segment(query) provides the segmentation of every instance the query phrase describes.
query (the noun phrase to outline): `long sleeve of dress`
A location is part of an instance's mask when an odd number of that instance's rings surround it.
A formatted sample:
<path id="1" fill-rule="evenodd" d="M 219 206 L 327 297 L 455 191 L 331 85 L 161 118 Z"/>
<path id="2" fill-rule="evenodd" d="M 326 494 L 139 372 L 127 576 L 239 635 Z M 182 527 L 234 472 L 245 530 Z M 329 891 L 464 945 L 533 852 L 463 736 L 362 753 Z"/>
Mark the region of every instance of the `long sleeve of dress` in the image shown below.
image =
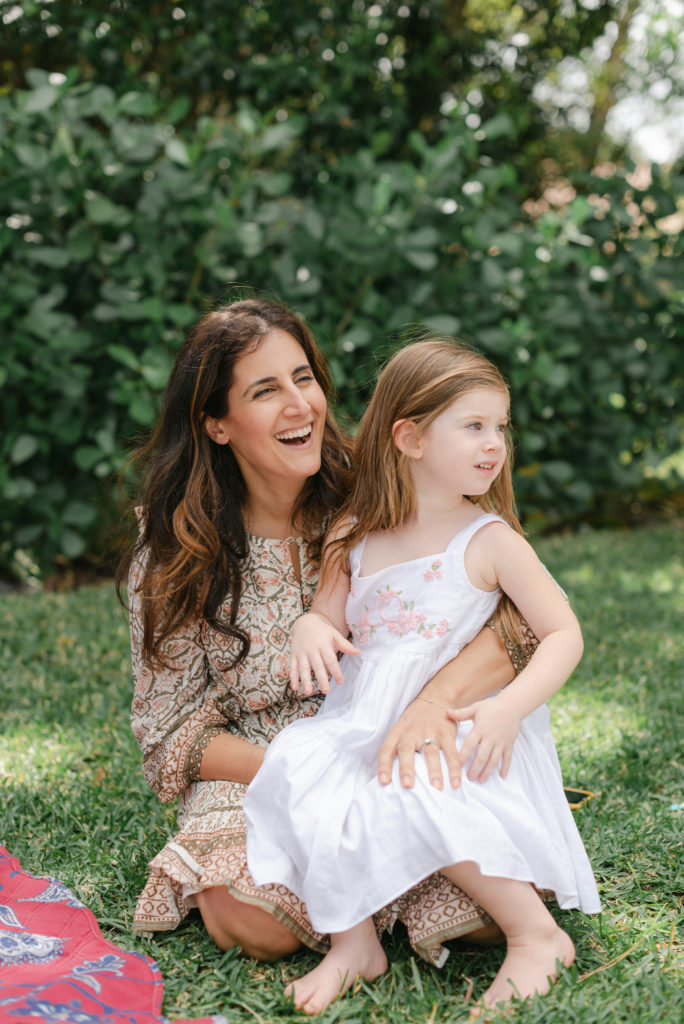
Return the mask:
<path id="1" fill-rule="evenodd" d="M 143 770 L 146 780 L 162 801 L 168 802 L 185 790 L 189 783 L 199 779 L 199 768 L 203 753 L 212 738 L 227 730 L 230 717 L 225 701 L 220 701 L 212 683 L 208 662 L 202 641 L 202 622 L 192 623 L 177 632 L 164 647 L 163 656 L 168 665 L 150 667 L 142 660 L 142 636 L 141 599 L 137 589 L 142 576 L 142 563 L 136 560 L 131 567 L 128 592 L 129 596 L 132 661 L 135 689 L 131 713 L 131 726 L 143 753 Z"/>

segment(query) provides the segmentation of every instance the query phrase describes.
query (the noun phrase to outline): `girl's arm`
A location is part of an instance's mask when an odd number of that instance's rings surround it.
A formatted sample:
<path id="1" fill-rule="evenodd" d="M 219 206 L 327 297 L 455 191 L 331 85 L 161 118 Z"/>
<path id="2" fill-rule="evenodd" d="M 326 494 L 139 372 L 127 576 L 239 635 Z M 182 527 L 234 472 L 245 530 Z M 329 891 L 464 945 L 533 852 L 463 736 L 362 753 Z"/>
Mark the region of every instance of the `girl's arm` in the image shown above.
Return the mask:
<path id="1" fill-rule="evenodd" d="M 540 641 L 527 666 L 505 689 L 494 697 L 448 713 L 454 721 L 473 719 L 473 727 L 461 751 L 461 759 L 465 763 L 474 750 L 479 747 L 468 773 L 469 778 L 484 781 L 500 763 L 503 778 L 507 773 L 516 736 L 522 719 L 549 699 L 565 682 L 579 661 L 583 650 L 582 636 L 578 622 L 568 603 L 528 543 L 514 531 L 500 524 L 493 524 L 475 536 L 466 554 L 466 565 L 475 585 L 487 587 L 497 583 L 514 602 Z"/>
<path id="2" fill-rule="evenodd" d="M 508 652 L 493 629 L 486 627 L 453 660 L 443 667 L 423 689 L 419 697 L 408 706 L 381 746 L 378 757 L 378 779 L 383 784 L 390 783 L 394 758 L 398 760 L 401 784 L 406 788 L 412 788 L 415 774 L 415 753 L 422 749 L 426 760 L 431 784 L 440 790 L 443 786 L 440 751 L 447 764 L 451 786 L 456 787 L 460 784 L 462 761 L 456 744 L 457 725 L 445 716 L 446 709 L 456 707 L 460 708 L 480 700 L 503 687 L 514 678 L 515 670 Z M 437 740 L 423 747 L 427 738 Z"/>
<path id="3" fill-rule="evenodd" d="M 354 655 L 360 653 L 348 639 L 348 628 L 345 617 L 345 610 L 350 584 L 349 576 L 336 552 L 330 557 L 330 543 L 348 531 L 349 525 L 343 523 L 331 532 L 324 549 L 321 579 L 312 603 L 310 612 L 303 615 L 296 620 L 292 631 L 290 653 L 290 684 L 294 692 L 301 690 L 306 697 L 314 691 L 312 673 L 315 677 L 319 690 L 323 693 L 328 693 L 330 675 L 339 685 L 344 682 L 337 657 L 338 652 Z"/>

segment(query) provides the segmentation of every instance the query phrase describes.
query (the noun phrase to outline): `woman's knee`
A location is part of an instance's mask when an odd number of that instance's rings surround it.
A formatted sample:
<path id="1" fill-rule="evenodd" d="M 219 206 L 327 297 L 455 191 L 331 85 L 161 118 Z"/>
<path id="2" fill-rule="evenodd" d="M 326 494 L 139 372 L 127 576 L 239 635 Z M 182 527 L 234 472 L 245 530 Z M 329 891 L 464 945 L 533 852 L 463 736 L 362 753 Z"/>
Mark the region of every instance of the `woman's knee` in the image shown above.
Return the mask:
<path id="1" fill-rule="evenodd" d="M 197 904 L 209 935 L 218 946 L 226 951 L 238 945 L 248 955 L 260 960 L 275 960 L 295 952 L 301 944 L 294 934 L 265 910 L 237 900 L 224 887 L 216 887 L 197 894 Z"/>

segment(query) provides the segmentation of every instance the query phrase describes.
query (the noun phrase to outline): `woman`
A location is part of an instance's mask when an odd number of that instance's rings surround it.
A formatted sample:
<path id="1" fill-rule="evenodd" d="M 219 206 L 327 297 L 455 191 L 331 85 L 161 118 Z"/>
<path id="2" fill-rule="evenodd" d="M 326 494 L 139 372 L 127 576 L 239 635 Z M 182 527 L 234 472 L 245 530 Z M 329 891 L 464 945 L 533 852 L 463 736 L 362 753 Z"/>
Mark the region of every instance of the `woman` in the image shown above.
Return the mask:
<path id="1" fill-rule="evenodd" d="M 156 431 L 139 456 L 146 464 L 138 540 L 118 569 L 119 588 L 128 574 L 135 695 L 131 723 L 142 749 L 144 774 L 163 802 L 179 797 L 178 832 L 150 863 L 151 873 L 136 908 L 135 930 L 173 929 L 193 905 L 198 907 L 211 937 L 225 950 L 237 944 L 255 958 L 272 959 L 293 952 L 302 942 L 320 952 L 327 948 L 327 938 L 314 932 L 302 903 L 282 886 L 255 887 L 247 870 L 242 807 L 245 789 L 260 767 L 266 744 L 291 720 L 316 713 L 318 697 L 297 698 L 289 689 L 288 642 L 292 622 L 310 606 L 317 580 L 322 539 L 329 516 L 339 506 L 348 486 L 350 446 L 327 408 L 329 380 L 322 356 L 304 323 L 281 304 L 254 299 L 234 303 L 205 316 L 191 332 L 173 367 Z M 486 628 L 456 660 L 432 680 L 388 736 L 379 757 L 379 778 L 386 784 L 412 785 L 415 751 L 426 758 L 433 785 L 442 786 L 441 749 L 453 784 L 458 784 L 461 766 L 454 748 L 455 725 L 446 719 L 444 707 L 462 706 L 493 691 L 513 677 L 512 663 L 492 631 Z M 486 914 L 444 878 L 435 874 L 375 917 L 380 930 L 404 920 L 415 950 L 438 965 L 447 958 L 442 941 L 464 935 L 487 942 L 498 931 Z"/>

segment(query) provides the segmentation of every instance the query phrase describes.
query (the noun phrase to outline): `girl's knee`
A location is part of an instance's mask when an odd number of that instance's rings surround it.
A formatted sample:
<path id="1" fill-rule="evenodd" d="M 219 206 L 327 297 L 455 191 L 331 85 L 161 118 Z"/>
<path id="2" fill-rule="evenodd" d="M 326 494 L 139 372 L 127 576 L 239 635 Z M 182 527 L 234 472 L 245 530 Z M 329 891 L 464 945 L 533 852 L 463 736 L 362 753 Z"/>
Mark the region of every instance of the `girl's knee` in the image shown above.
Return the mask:
<path id="1" fill-rule="evenodd" d="M 300 947 L 300 942 L 293 933 L 266 911 L 237 900 L 220 886 L 197 893 L 197 904 L 209 935 L 220 948 L 226 950 L 239 946 L 248 955 L 260 960 L 275 960 L 295 952 Z"/>

